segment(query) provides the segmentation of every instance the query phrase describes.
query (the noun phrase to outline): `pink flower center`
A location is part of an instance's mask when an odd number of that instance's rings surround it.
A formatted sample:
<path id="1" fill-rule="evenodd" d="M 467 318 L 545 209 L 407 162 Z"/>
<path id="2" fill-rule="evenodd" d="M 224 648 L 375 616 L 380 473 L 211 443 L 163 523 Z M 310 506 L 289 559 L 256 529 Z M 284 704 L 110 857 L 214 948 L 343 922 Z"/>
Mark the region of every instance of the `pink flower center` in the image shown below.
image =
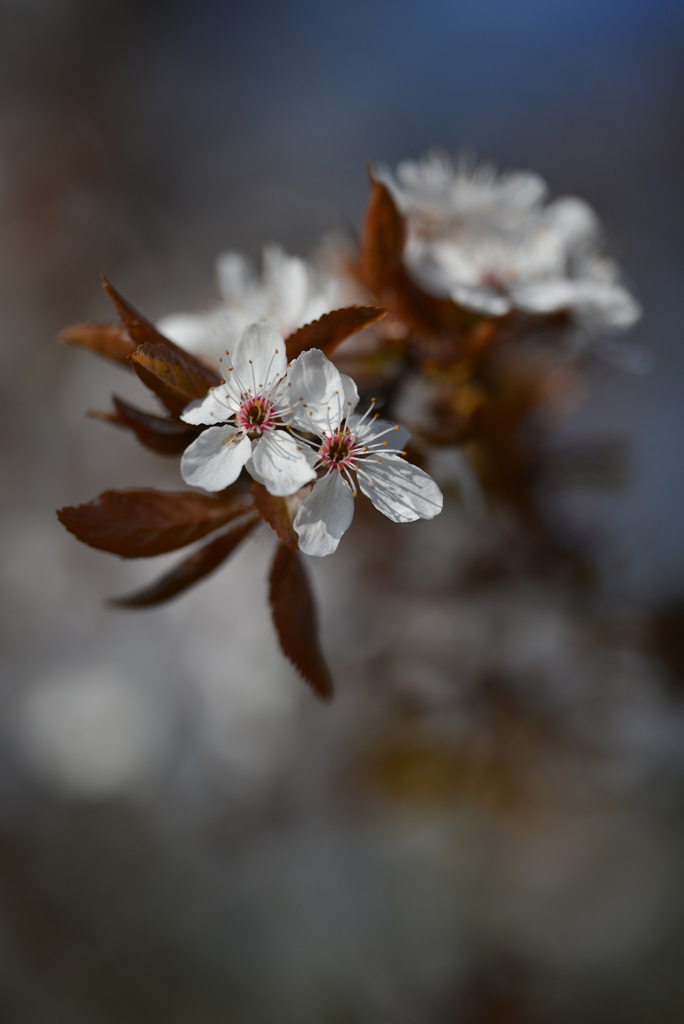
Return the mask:
<path id="1" fill-rule="evenodd" d="M 319 456 L 322 462 L 326 467 L 334 469 L 353 469 L 357 459 L 356 455 L 357 441 L 347 429 L 343 432 L 337 432 L 325 438 L 319 450 Z"/>
<path id="2" fill-rule="evenodd" d="M 252 436 L 261 436 L 273 427 L 276 417 L 273 403 L 262 397 L 255 397 L 247 400 L 239 409 L 236 417 L 238 426 L 246 433 Z"/>

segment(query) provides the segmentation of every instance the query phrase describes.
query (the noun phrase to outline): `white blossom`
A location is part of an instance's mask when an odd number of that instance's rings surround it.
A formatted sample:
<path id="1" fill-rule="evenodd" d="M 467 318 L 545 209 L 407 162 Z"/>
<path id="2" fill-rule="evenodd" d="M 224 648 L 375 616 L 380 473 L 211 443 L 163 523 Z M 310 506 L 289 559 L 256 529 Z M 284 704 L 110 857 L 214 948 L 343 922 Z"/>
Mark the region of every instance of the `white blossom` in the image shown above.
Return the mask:
<path id="1" fill-rule="evenodd" d="M 217 259 L 217 276 L 222 303 L 204 313 L 169 315 L 158 323 L 159 330 L 189 352 L 216 359 L 227 349 L 231 349 L 245 328 L 252 322 L 266 320 L 273 324 L 285 337 L 304 324 L 317 319 L 324 314 L 349 302 L 348 288 L 340 278 L 315 267 L 305 260 L 288 254 L 277 244 L 267 244 L 263 251 L 263 271 L 261 279 L 256 276 L 247 260 L 238 252 L 226 252 Z"/>
<path id="2" fill-rule="evenodd" d="M 309 458 L 312 466 L 323 473 L 301 505 L 294 522 L 301 550 L 310 555 L 323 556 L 334 552 L 353 518 L 356 479 L 359 488 L 383 514 L 395 522 L 408 522 L 432 518 L 441 511 L 443 500 L 440 490 L 428 474 L 404 460 L 402 448 L 409 436 L 405 429 L 380 420 L 372 414 L 374 403 L 362 417 L 354 414 L 360 396 L 352 379 L 339 372 L 320 350 L 313 349 L 300 355 L 290 366 L 288 386 L 292 394 L 292 423 L 317 439 L 309 443 Z"/>
<path id="3" fill-rule="evenodd" d="M 617 265 L 599 250 L 601 227 L 594 210 L 581 199 L 568 196 L 546 203 L 546 183 L 532 172 L 499 174 L 490 166 L 469 167 L 463 159 L 455 164 L 445 156 L 433 153 L 421 162 L 405 161 L 398 165 L 395 178 L 388 169 L 380 169 L 377 176 L 390 188 L 409 226 L 404 258 L 412 274 L 428 291 L 452 298 L 459 305 L 487 315 L 502 316 L 514 309 L 529 313 L 546 314 L 568 311 L 582 328 L 591 333 L 622 331 L 635 323 L 642 310 L 621 281 Z"/>
<path id="4" fill-rule="evenodd" d="M 208 426 L 184 452 L 181 462 L 181 472 L 185 482 L 209 491 L 220 491 L 237 480 L 243 466 L 274 495 L 290 495 L 316 476 L 302 445 L 286 430 L 290 417 L 285 346 L 282 336 L 272 324 L 254 323 L 243 331 L 232 352 L 226 352 L 227 359 L 221 361 L 226 381 L 211 389 L 205 398 L 191 403 L 183 412 L 182 419 L 189 424 Z"/>

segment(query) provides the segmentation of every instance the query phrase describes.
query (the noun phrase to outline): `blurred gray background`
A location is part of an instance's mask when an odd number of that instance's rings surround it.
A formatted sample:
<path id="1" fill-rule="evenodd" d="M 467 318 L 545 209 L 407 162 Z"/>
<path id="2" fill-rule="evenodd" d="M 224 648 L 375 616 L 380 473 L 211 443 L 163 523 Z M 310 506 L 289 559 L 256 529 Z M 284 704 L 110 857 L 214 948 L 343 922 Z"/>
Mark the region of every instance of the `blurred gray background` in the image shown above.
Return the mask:
<path id="1" fill-rule="evenodd" d="M 367 191 L 364 161 L 417 157 L 434 144 L 544 175 L 553 194 L 578 193 L 593 203 L 646 316 L 631 338 L 654 352 L 652 372 L 639 378 L 596 364 L 586 401 L 561 436 L 627 438 L 633 443 L 631 480 L 619 495 L 568 497 L 565 514 L 604 551 L 607 593 L 638 613 L 684 591 L 683 339 L 681 326 L 684 271 L 684 6 L 671 0 L 438 0 L 349 3 L 89 0 L 0 0 L 0 313 L 2 610 L 0 796 L 0 989 L 8 1022 L 375 1021 L 681 1020 L 681 862 L 680 706 L 668 706 L 634 653 L 612 652 L 631 680 L 620 689 L 620 736 L 636 737 L 637 756 L 607 775 L 628 787 L 602 805 L 581 798 L 526 846 L 515 827 L 504 842 L 493 826 L 413 809 L 390 816 L 338 781 L 382 715 L 363 690 L 393 643 L 379 598 L 351 611 L 366 580 L 360 554 L 313 567 L 341 698 L 331 711 L 316 706 L 277 652 L 263 601 L 271 540 L 259 534 L 218 578 L 172 607 L 137 617 L 105 610 L 101 598 L 132 589 L 155 571 L 82 548 L 57 525 L 54 508 L 86 501 L 109 486 L 179 487 L 177 467 L 137 448 L 130 437 L 82 415 L 106 406 L 111 390 L 139 401 L 142 393 L 123 371 L 55 344 L 59 329 L 71 322 L 112 317 L 98 277 L 101 272 L 152 319 L 214 300 L 213 257 L 227 247 L 257 256 L 270 239 L 304 255 L 326 230 L 361 224 Z M 549 679 L 568 655 L 570 626 L 548 623 L 544 649 L 536 648 L 543 600 L 528 596 L 528 618 L 518 624 Z M 427 692 L 440 687 L 422 654 L 408 652 L 402 670 Z M 458 643 L 501 636 L 500 616 L 485 609 Z M 433 543 L 419 523 L 408 531 L 408 566 Z M 575 677 L 601 686 L 614 670 L 599 660 Z M 452 520 L 434 536 L 448 548 Z"/>

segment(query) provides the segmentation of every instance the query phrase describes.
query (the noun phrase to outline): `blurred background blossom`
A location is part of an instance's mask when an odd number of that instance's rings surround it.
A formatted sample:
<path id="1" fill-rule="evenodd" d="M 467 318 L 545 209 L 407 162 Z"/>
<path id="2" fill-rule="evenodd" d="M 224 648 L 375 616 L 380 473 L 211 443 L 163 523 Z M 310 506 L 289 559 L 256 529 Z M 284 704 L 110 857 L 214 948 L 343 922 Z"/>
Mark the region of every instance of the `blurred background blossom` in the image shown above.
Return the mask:
<path id="1" fill-rule="evenodd" d="M 349 4 L 0 0 L 0 363 L 2 370 L 2 704 L 0 766 L 0 1000 L 7 1021 L 106 1024 L 116 1021 L 469 1022 L 679 1021 L 684 1014 L 682 607 L 684 580 L 681 332 L 684 12 L 675 2 L 444 2 Z M 312 565 L 339 699 L 329 708 L 317 705 L 278 651 L 264 600 L 272 541 L 265 528 L 250 539 L 223 571 L 174 605 L 139 616 L 105 609 L 100 600 L 150 579 L 150 566 L 116 561 L 80 546 L 56 523 L 54 507 L 86 500 L 106 487 L 180 487 L 177 462 L 160 460 L 83 412 L 107 406 L 111 390 L 138 402 L 140 387 L 123 371 L 54 344 L 65 323 L 112 316 L 97 275 L 102 271 L 153 320 L 193 310 L 211 314 L 227 296 L 214 278 L 217 253 L 242 251 L 259 269 L 265 244 L 304 257 L 330 229 L 354 238 L 368 197 L 364 161 L 417 160 L 434 145 L 543 176 L 553 198 L 579 194 L 600 213 L 608 249 L 646 312 L 629 340 L 654 353 L 654 369 L 641 378 L 592 364 L 554 441 L 558 448 L 601 438 L 629 447 L 628 478 L 619 490 L 548 494 L 549 512 L 591 547 L 601 570 L 601 592 L 580 602 L 561 584 L 511 569 L 493 579 L 485 569 L 510 557 L 508 524 L 486 517 L 476 490 L 462 511 L 463 464 L 444 465 L 442 485 L 452 497 L 440 519 L 397 528 L 359 506 L 344 554 Z"/>

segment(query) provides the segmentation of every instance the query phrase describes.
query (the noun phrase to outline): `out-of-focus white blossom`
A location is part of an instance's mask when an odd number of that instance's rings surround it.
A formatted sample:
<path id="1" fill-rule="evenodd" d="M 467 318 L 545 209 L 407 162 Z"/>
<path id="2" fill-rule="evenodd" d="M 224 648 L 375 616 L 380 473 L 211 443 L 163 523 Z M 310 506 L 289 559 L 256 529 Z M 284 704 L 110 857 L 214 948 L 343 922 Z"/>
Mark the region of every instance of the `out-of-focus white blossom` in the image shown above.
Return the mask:
<path id="1" fill-rule="evenodd" d="M 317 438 L 308 448 L 311 465 L 324 472 L 300 507 L 294 522 L 301 550 L 310 555 L 323 556 L 333 553 L 354 518 L 355 474 L 360 489 L 382 513 L 395 522 L 411 522 L 420 518 L 431 519 L 441 511 L 443 499 L 440 490 L 429 475 L 403 459 L 401 448 L 410 437 L 404 428 L 370 417 L 373 406 L 362 416 L 354 415 L 359 398 L 353 379 L 341 374 L 320 350 L 313 349 L 299 356 L 290 367 L 288 385 L 292 393 L 292 422 Z"/>
<path id="2" fill-rule="evenodd" d="M 624 330 L 636 323 L 642 310 L 620 280 L 619 268 L 599 250 L 601 228 L 596 214 L 588 204 L 577 197 L 563 197 L 547 204 L 545 182 L 532 172 L 499 174 L 488 164 L 473 168 L 462 160 L 454 164 L 448 157 L 433 153 L 420 162 L 406 160 L 398 165 L 395 176 L 386 168 L 379 169 L 377 177 L 389 187 L 408 223 L 408 236 L 404 257 L 408 267 L 425 289 L 451 298 L 461 306 L 486 315 L 502 316 L 514 309 L 538 315 L 569 311 L 581 327 L 594 334 Z"/>
<path id="3" fill-rule="evenodd" d="M 169 315 L 158 323 L 159 330 L 187 351 L 210 357 L 217 358 L 232 347 L 249 324 L 261 320 L 270 321 L 284 336 L 330 311 L 350 302 L 347 287 L 341 279 L 315 267 L 304 259 L 289 255 L 279 245 L 271 243 L 264 247 L 262 277 L 258 278 L 247 260 L 238 252 L 228 252 L 218 257 L 216 267 L 222 303 L 204 313 Z"/>
<path id="4" fill-rule="evenodd" d="M 181 462 L 181 472 L 185 482 L 209 491 L 218 491 L 227 487 L 237 479 L 244 467 L 274 495 L 292 494 L 315 476 L 302 447 L 285 428 L 289 419 L 289 393 L 285 382 L 287 363 L 283 338 L 272 324 L 254 323 L 244 330 L 227 360 L 221 360 L 226 382 L 210 390 L 204 399 L 193 402 L 185 410 L 181 418 L 189 424 L 209 426 L 184 452 Z"/>

